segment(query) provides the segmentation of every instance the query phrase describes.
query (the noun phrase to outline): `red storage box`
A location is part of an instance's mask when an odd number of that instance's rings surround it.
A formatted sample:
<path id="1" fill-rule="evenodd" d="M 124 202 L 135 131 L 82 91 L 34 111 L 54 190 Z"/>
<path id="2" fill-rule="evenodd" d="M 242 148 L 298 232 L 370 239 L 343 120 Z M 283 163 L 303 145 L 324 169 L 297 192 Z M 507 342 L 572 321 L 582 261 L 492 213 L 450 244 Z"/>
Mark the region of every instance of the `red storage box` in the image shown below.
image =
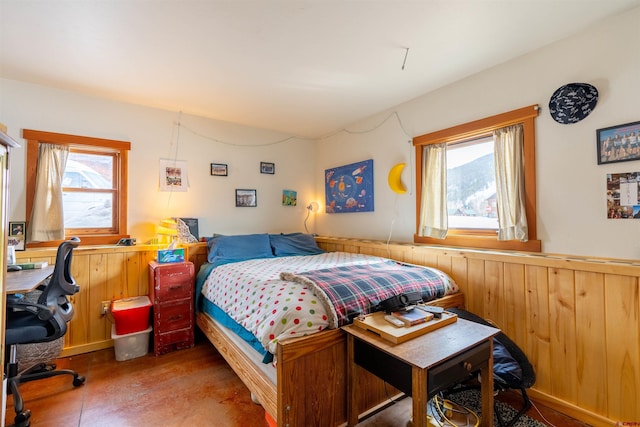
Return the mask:
<path id="1" fill-rule="evenodd" d="M 143 331 L 149 327 L 150 323 L 150 316 L 151 302 L 148 296 L 139 296 L 112 301 L 111 312 L 113 316 L 115 325 L 115 331 L 117 335 L 123 335 Z"/>

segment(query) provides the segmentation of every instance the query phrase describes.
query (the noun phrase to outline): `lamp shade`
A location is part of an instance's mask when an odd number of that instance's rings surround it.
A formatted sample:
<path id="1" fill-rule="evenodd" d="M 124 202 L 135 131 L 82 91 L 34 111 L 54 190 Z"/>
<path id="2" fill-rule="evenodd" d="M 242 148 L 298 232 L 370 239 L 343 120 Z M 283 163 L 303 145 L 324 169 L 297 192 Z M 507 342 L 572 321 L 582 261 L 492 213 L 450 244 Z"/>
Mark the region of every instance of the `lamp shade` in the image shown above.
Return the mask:
<path id="1" fill-rule="evenodd" d="M 158 244 L 171 244 L 177 236 L 178 232 L 177 221 L 172 218 L 166 218 L 161 220 L 157 228 L 156 232 L 158 236 Z"/>

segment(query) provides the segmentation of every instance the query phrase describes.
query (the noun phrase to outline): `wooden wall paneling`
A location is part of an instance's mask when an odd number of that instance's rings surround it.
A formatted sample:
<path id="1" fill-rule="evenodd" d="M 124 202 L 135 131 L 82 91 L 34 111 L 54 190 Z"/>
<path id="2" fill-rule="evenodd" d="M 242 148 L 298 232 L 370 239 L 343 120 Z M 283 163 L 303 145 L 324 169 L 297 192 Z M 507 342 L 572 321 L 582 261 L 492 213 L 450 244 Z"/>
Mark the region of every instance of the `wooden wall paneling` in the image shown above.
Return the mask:
<path id="1" fill-rule="evenodd" d="M 607 383 L 608 371 L 606 362 L 608 345 L 605 341 L 606 333 L 606 325 L 604 301 L 604 275 L 600 273 L 575 271 L 576 306 L 576 327 L 577 349 L 576 372 L 578 384 L 577 404 L 581 407 L 599 413 L 607 413 Z"/>
<path id="2" fill-rule="evenodd" d="M 504 314 L 501 326 L 505 333 L 522 349 L 526 349 L 526 329 L 522 326 L 526 324 L 526 309 L 524 265 L 512 263 L 504 263 Z"/>
<path id="3" fill-rule="evenodd" d="M 465 298 L 467 310 L 478 315 L 483 316 L 484 314 L 484 306 L 483 308 L 485 289 L 485 262 L 480 259 L 468 259 L 467 286 L 468 297 Z"/>
<path id="4" fill-rule="evenodd" d="M 549 302 L 549 287 L 548 268 L 537 266 L 525 266 L 526 305 L 527 307 L 526 324 L 527 337 L 524 349 L 536 372 L 536 379 L 535 388 L 546 393 L 551 393 L 551 350 Z"/>
<path id="5" fill-rule="evenodd" d="M 93 290 L 100 299 L 97 303 L 96 307 L 101 308 L 101 301 L 110 301 L 123 298 L 117 295 L 121 294 L 122 290 L 127 288 L 127 277 L 126 258 L 127 252 L 115 252 L 105 254 L 105 259 L 106 273 L 102 286 L 95 286 Z M 102 331 L 102 340 L 110 339 L 111 335 L 111 328 L 112 324 L 107 316 L 103 316 L 100 311 L 95 311 L 93 318 L 96 325 L 96 334 L 100 328 Z M 96 300 L 92 298 L 92 303 L 96 304 Z"/>
<path id="6" fill-rule="evenodd" d="M 102 317 L 97 309 L 101 307 L 101 302 L 110 298 L 105 287 L 108 280 L 109 268 L 107 253 L 89 254 L 89 276 L 88 299 L 86 300 L 89 305 L 87 309 L 88 317 L 89 330 L 88 342 L 98 342 L 107 339 L 105 326 L 106 322 L 104 317 Z"/>
<path id="7" fill-rule="evenodd" d="M 356 245 L 350 245 L 346 243 L 342 243 L 339 247 L 341 249 L 337 249 L 337 251 L 340 251 L 352 253 L 367 253 L 366 251 L 362 251 L 363 247 Z"/>
<path id="8" fill-rule="evenodd" d="M 434 264 L 435 267 L 439 269 L 448 274 L 451 274 L 452 268 L 452 258 L 450 255 L 446 254 L 441 254 L 436 257 L 436 264 Z M 429 264 L 423 264 L 426 265 L 431 265 Z"/>
<path id="9" fill-rule="evenodd" d="M 116 300 L 131 296 L 146 295 L 140 291 L 143 291 L 143 285 L 141 282 L 141 276 L 148 276 L 145 260 L 145 256 L 146 252 L 126 252 L 124 255 L 123 266 L 124 270 L 123 275 L 123 281 L 113 294 L 112 294 L 110 299 Z M 141 272 L 147 273 L 147 274 L 141 274 Z"/>
<path id="10" fill-rule="evenodd" d="M 149 295 L 151 283 L 149 283 L 149 279 L 148 266 L 149 262 L 153 261 L 157 259 L 157 251 L 146 251 L 140 254 L 140 267 L 138 271 L 139 276 L 137 277 L 138 289 L 137 295 Z"/>
<path id="11" fill-rule="evenodd" d="M 65 347 L 73 348 L 88 343 L 90 334 L 89 332 L 90 324 L 89 319 L 91 315 L 89 300 L 90 291 L 89 264 L 89 257 L 85 255 L 80 255 L 78 251 L 74 251 L 71 271 L 76 283 L 80 288 L 79 292 L 69 298 L 74 308 L 74 317 L 69 323 L 67 332 L 65 335 Z"/>
<path id="12" fill-rule="evenodd" d="M 577 400 L 576 347 L 575 286 L 573 270 L 561 269 L 549 269 L 550 275 L 549 283 L 550 305 L 550 315 L 551 333 L 550 337 L 552 390 L 553 395 L 574 404 Z M 562 377 L 562 381 L 557 380 Z"/>
<path id="13" fill-rule="evenodd" d="M 606 363 L 608 371 L 608 378 L 607 390 L 609 410 L 608 414 L 611 419 L 623 422 L 640 421 L 640 406 L 638 402 L 640 391 L 640 292 L 639 277 L 621 276 L 608 273 L 605 277 L 605 295 L 607 356 Z"/>
<path id="14" fill-rule="evenodd" d="M 527 340 L 524 351 L 536 372 L 536 380 L 535 387 L 542 392 L 551 393 L 551 382 L 548 373 L 551 368 L 551 352 L 550 348 L 551 342 L 551 334 L 549 322 L 549 287 L 548 268 L 536 266 L 525 266 L 525 273 L 526 303 L 527 308 L 526 319 Z"/>
<path id="15" fill-rule="evenodd" d="M 452 257 L 451 268 L 450 274 L 461 290 L 466 296 L 468 291 L 467 274 L 468 268 L 468 264 L 466 259 L 461 257 Z M 464 307 L 468 307 L 466 303 Z"/>
<path id="16" fill-rule="evenodd" d="M 536 370 L 536 381 L 530 393 L 532 397 L 591 425 L 605 427 L 616 423 L 635 422 L 640 418 L 640 407 L 636 399 L 640 392 L 640 262 L 542 254 L 524 254 L 506 251 L 453 250 L 445 247 L 421 245 L 395 245 L 406 247 L 413 263 L 445 268 L 446 256 L 451 256 L 451 275 L 465 294 L 466 309 L 480 315 L 488 312 L 502 319 L 499 326 L 521 346 Z M 371 248 L 376 242 L 353 239 L 318 237 L 320 246 L 339 242 L 357 253 L 363 247 Z M 393 244 L 389 246 L 394 257 L 396 252 Z"/>
<path id="17" fill-rule="evenodd" d="M 484 294 L 483 303 L 483 311 L 476 314 L 494 323 L 502 328 L 505 323 L 504 315 L 504 276 L 503 271 L 504 263 L 492 261 L 485 261 Z"/>

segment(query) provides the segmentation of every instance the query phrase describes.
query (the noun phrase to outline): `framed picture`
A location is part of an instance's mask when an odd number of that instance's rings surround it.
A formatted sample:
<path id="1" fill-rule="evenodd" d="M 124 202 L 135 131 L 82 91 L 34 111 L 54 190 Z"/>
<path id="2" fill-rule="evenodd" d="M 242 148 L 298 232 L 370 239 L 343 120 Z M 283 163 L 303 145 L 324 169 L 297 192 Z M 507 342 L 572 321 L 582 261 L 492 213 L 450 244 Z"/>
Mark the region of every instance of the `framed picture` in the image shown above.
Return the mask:
<path id="1" fill-rule="evenodd" d="M 236 189 L 236 207 L 257 207 L 257 191 L 254 189 Z"/>
<path id="2" fill-rule="evenodd" d="M 609 127 L 597 130 L 597 146 L 598 164 L 603 164 L 627 161 L 640 160 L 640 121 Z"/>
<path id="3" fill-rule="evenodd" d="M 160 183 L 160 191 L 178 192 L 186 192 L 188 188 L 187 161 L 174 160 L 160 159 L 159 175 Z"/>
<path id="4" fill-rule="evenodd" d="M 297 192 L 293 190 L 283 190 L 282 199 L 282 204 L 285 206 L 296 206 L 297 204 Z"/>
<path id="5" fill-rule="evenodd" d="M 26 250 L 25 249 L 26 223 L 27 222 L 9 222 L 9 231 L 8 242 L 9 246 L 13 246 L 15 250 L 22 251 Z"/>
<path id="6" fill-rule="evenodd" d="M 264 174 L 274 174 L 275 172 L 275 163 L 261 162 L 260 165 L 260 172 Z"/>
<path id="7" fill-rule="evenodd" d="M 227 176 L 228 174 L 228 168 L 227 164 L 211 163 L 210 168 L 211 166 L 210 174 L 213 176 Z"/>

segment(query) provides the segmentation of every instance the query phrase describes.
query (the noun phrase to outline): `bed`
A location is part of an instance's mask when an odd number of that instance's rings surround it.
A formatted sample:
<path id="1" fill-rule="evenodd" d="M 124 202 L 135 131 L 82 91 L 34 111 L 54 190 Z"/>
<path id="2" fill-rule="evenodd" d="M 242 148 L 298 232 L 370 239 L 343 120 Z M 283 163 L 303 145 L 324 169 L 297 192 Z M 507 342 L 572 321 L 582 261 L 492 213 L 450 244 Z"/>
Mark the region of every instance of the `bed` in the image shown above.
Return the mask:
<path id="1" fill-rule="evenodd" d="M 346 338 L 340 327 L 359 315 L 378 310 L 382 300 L 401 293 L 420 292 L 424 301 L 444 307 L 462 307 L 463 299 L 454 281 L 440 270 L 398 262 L 374 256 L 341 252 L 325 252 L 320 249 L 312 236 L 300 233 L 221 236 L 209 239 L 207 262 L 201 266 L 196 281 L 196 323 L 250 390 L 253 397 L 280 426 L 328 426 L 343 425 L 346 421 Z M 373 411 L 399 392 L 363 370 L 358 372 L 362 393 L 359 407 Z"/>

